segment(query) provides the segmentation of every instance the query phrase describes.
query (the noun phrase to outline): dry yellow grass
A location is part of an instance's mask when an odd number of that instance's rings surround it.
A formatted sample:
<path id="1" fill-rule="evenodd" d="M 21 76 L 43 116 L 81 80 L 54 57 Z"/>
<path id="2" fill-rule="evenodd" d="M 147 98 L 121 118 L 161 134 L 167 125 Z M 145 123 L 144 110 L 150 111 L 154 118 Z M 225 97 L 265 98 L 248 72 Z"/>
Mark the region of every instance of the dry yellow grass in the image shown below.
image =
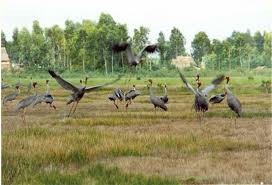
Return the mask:
<path id="1" fill-rule="evenodd" d="M 70 108 L 65 105 L 67 93 L 62 90 L 52 89 L 56 99 L 57 110 L 50 109 L 45 105 L 40 105 L 36 109 L 31 108 L 27 109 L 26 125 L 21 122 L 20 117 L 11 111 L 15 105 L 16 101 L 8 105 L 9 109 L 2 107 L 2 143 L 3 163 L 2 167 L 3 181 L 7 184 L 19 184 L 43 184 L 45 176 L 53 173 L 57 176 L 66 175 L 73 176 L 77 181 L 77 175 L 84 180 L 85 184 L 98 182 L 95 176 L 90 179 L 90 175 L 86 175 L 88 167 L 98 163 L 106 167 L 118 167 L 122 173 L 139 174 L 149 177 L 160 176 L 169 179 L 174 179 L 181 183 L 263 183 L 272 183 L 271 176 L 271 108 L 270 95 L 264 94 L 239 94 L 238 96 L 242 103 L 245 114 L 243 118 L 237 120 L 237 128 L 235 128 L 225 101 L 219 105 L 210 106 L 210 109 L 205 118 L 205 124 L 199 125 L 194 112 L 191 108 L 193 100 L 193 96 L 187 93 L 179 92 L 175 86 L 171 86 L 169 92 L 169 112 L 159 111 L 155 114 L 144 89 L 143 95 L 136 99 L 126 112 L 123 104 L 118 111 L 108 99 L 107 95 L 111 93 L 110 87 L 98 92 L 88 94 L 79 104 L 75 115 L 70 118 L 64 117 Z"/>

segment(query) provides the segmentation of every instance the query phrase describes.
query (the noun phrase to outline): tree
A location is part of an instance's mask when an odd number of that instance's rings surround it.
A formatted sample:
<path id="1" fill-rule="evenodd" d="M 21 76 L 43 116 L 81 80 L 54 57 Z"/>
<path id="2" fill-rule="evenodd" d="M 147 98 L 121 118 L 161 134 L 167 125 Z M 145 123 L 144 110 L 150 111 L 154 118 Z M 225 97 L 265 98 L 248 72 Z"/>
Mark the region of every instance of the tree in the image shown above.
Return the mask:
<path id="1" fill-rule="evenodd" d="M 211 47 L 212 52 L 215 54 L 215 62 L 216 64 L 215 69 L 221 70 L 221 67 L 223 59 L 223 45 L 219 40 L 215 39 L 213 39 Z"/>
<path id="2" fill-rule="evenodd" d="M 185 43 L 185 39 L 184 37 L 178 28 L 174 27 L 171 31 L 170 39 L 168 40 L 170 40 L 170 44 L 171 58 L 175 58 L 180 55 L 185 55 L 185 46 L 184 48 Z"/>
<path id="3" fill-rule="evenodd" d="M 48 60 L 47 55 L 48 51 L 46 50 L 48 49 L 46 45 L 44 33 L 43 29 L 40 26 L 38 21 L 36 20 L 34 21 L 33 22 L 32 29 L 32 33 L 31 35 L 32 39 L 32 44 L 30 53 L 31 55 L 31 61 L 29 61 L 32 65 L 36 65 L 35 66 L 44 68 L 47 67 Z"/>
<path id="4" fill-rule="evenodd" d="M 265 64 L 269 67 L 271 67 L 272 59 L 272 32 L 265 32 L 264 35 L 264 50 Z"/>
<path id="5" fill-rule="evenodd" d="M 6 47 L 7 44 L 6 37 L 3 31 L 1 29 L 1 47 Z"/>
<path id="6" fill-rule="evenodd" d="M 30 68 L 33 67 L 32 62 L 32 57 L 31 59 L 32 53 L 31 54 L 32 46 L 32 40 L 31 35 L 27 28 L 23 27 L 21 31 L 18 33 L 18 37 L 16 34 L 14 36 L 19 38 L 16 38 L 18 42 L 18 53 L 19 63 L 23 63 L 26 68 Z"/>
<path id="7" fill-rule="evenodd" d="M 204 32 L 200 32 L 195 35 L 194 39 L 191 44 L 192 50 L 192 56 L 197 64 L 199 66 L 202 60 L 202 57 L 205 55 L 210 53 L 210 41 L 206 33 Z"/>
<path id="8" fill-rule="evenodd" d="M 161 64 L 164 64 L 166 59 L 167 49 L 167 45 L 165 40 L 165 36 L 164 36 L 163 32 L 159 32 L 159 38 L 157 40 L 158 44 L 158 48 L 160 52 L 159 51 L 160 56 L 160 60 Z"/>
<path id="9" fill-rule="evenodd" d="M 142 26 L 141 25 L 139 29 L 134 29 L 134 33 L 132 41 L 133 49 L 135 49 L 134 53 L 135 52 L 137 53 L 140 52 L 142 48 L 143 49 L 148 42 L 148 37 L 150 30 L 147 28 Z"/>
<path id="10" fill-rule="evenodd" d="M 51 60 L 50 60 L 53 64 L 54 70 L 56 66 L 60 68 L 65 68 L 64 57 L 65 45 L 65 41 L 64 32 L 58 25 L 54 25 L 54 26 L 45 30 L 45 34 L 46 42 L 48 42 L 49 48 L 48 50 Z"/>
<path id="11" fill-rule="evenodd" d="M 261 31 L 257 31 L 254 35 L 254 39 L 253 37 L 255 43 L 255 47 L 256 47 L 258 52 L 261 53 L 263 52 L 264 48 L 264 36 L 259 32 Z"/>

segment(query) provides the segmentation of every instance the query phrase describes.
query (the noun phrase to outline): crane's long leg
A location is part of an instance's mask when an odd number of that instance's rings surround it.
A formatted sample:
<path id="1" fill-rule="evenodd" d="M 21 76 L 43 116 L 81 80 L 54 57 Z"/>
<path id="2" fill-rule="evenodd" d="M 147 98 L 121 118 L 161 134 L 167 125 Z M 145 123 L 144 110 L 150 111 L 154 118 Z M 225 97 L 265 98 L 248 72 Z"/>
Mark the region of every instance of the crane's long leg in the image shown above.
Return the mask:
<path id="1" fill-rule="evenodd" d="M 75 107 L 72 113 L 73 115 L 75 112 L 78 104 L 78 100 L 75 105 Z"/>
<path id="2" fill-rule="evenodd" d="M 26 108 L 24 108 L 23 113 L 23 122 L 26 123 L 25 115 L 26 111 Z"/>
<path id="3" fill-rule="evenodd" d="M 130 98 L 126 104 L 126 109 L 129 107 L 127 106 L 131 104 L 131 100 Z"/>
<path id="4" fill-rule="evenodd" d="M 236 116 L 234 119 L 235 125 L 236 130 L 237 129 L 236 120 Z"/>
<path id="5" fill-rule="evenodd" d="M 114 104 L 117 109 L 119 108 L 117 104 L 116 104 L 114 100 Z"/>
<path id="6" fill-rule="evenodd" d="M 75 104 L 75 102 L 73 102 L 72 107 L 70 109 L 69 113 L 67 117 L 70 117 L 71 112 Z"/>

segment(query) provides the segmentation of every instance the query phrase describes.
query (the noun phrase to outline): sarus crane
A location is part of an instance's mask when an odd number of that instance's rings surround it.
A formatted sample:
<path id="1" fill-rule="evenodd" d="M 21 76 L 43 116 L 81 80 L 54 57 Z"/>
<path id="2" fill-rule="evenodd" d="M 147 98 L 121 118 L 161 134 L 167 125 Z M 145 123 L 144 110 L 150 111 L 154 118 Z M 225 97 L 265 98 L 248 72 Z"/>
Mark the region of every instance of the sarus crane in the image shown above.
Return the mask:
<path id="1" fill-rule="evenodd" d="M 198 88 L 195 90 L 188 82 L 185 77 L 181 72 L 182 71 L 178 70 L 181 79 L 191 93 L 193 93 L 195 96 L 194 104 L 193 105 L 196 112 L 200 121 L 200 125 L 205 112 L 208 111 L 209 104 L 208 101 L 208 93 L 214 89 L 216 88 L 216 86 L 220 84 L 224 79 L 224 75 L 221 75 L 216 78 L 212 81 L 210 85 L 206 86 L 204 89 L 200 89 L 201 83 L 199 80 L 199 77 L 197 77 L 198 84 Z"/>
<path id="2" fill-rule="evenodd" d="M 68 115 L 69 118 L 72 112 L 72 114 L 76 111 L 77 105 L 79 102 L 83 97 L 85 93 L 88 93 L 103 87 L 114 83 L 120 80 L 121 76 L 118 76 L 118 78 L 108 83 L 102 84 L 104 85 L 99 85 L 91 87 L 77 87 L 62 78 L 52 70 L 48 70 L 49 74 L 58 82 L 60 86 L 66 90 L 71 91 L 71 97 L 67 104 L 73 103 Z"/>

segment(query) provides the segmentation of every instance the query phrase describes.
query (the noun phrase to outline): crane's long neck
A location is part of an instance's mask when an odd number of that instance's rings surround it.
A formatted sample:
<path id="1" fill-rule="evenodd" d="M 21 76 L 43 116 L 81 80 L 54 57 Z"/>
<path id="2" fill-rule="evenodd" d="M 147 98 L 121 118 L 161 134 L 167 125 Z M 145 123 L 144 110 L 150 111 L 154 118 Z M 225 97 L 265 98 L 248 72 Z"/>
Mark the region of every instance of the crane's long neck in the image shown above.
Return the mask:
<path id="1" fill-rule="evenodd" d="M 16 90 L 17 94 L 20 94 L 20 88 L 17 88 Z"/>
<path id="2" fill-rule="evenodd" d="M 153 96 L 152 86 L 149 86 L 149 93 L 150 97 Z"/>
<path id="3" fill-rule="evenodd" d="M 165 94 L 166 97 L 167 95 L 167 87 L 164 88 Z"/>
<path id="4" fill-rule="evenodd" d="M 47 82 L 46 87 L 47 85 L 46 89 L 46 93 L 49 94 L 50 90 L 49 84 Z"/>
<path id="5" fill-rule="evenodd" d="M 225 84 L 225 86 L 224 87 L 227 94 L 231 94 L 233 93 L 229 90 L 228 85 L 229 84 Z"/>

